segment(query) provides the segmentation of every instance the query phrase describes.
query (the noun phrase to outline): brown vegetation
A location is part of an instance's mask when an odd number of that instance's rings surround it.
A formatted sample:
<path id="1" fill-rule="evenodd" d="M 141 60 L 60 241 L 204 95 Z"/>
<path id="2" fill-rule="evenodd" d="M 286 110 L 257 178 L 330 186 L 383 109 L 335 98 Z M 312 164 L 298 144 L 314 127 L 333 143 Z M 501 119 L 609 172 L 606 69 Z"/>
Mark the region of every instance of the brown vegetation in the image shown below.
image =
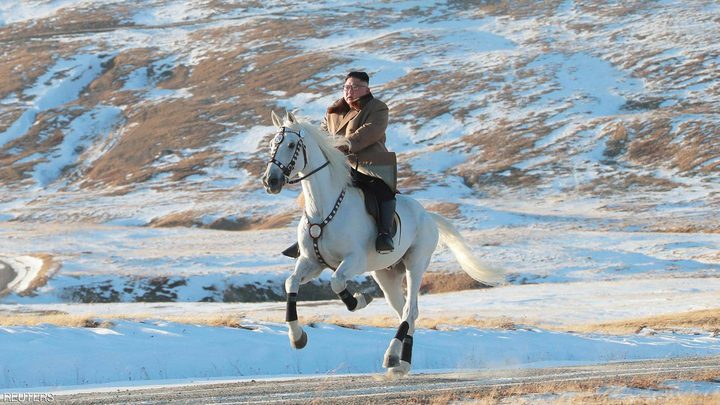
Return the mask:
<path id="1" fill-rule="evenodd" d="M 720 336 L 720 308 L 711 309 L 655 316 L 646 318 L 607 322 L 596 324 L 575 325 L 563 327 L 564 330 L 570 330 L 585 333 L 627 334 L 640 333 L 652 333 L 655 331 L 680 331 L 697 330 L 708 331 Z"/>
<path id="2" fill-rule="evenodd" d="M 0 325 L 5 326 L 36 326 L 46 324 L 67 327 L 87 327 L 94 328 L 98 327 L 105 328 L 111 328 L 115 325 L 107 320 L 98 320 L 92 316 L 70 315 L 60 311 L 46 311 L 42 312 L 0 314 Z"/>
<path id="3" fill-rule="evenodd" d="M 670 224 L 654 224 L 647 229 L 652 232 L 675 233 L 720 233 L 720 220 L 709 218 L 706 222 L 700 223 L 676 224 L 678 225 Z M 720 255 L 716 259 L 720 259 Z"/>
<path id="4" fill-rule="evenodd" d="M 167 172 L 168 182 L 179 182 L 226 157 L 211 145 L 248 127 L 268 122 L 267 112 L 276 104 L 277 92 L 288 98 L 301 93 L 340 94 L 327 72 L 348 61 L 341 54 L 295 47 L 293 40 L 336 36 L 339 28 L 383 29 L 408 16 L 440 21 L 462 12 L 480 19 L 492 15 L 516 19 L 538 19 L 554 15 L 563 2 L 555 0 L 539 2 L 527 1 L 452 1 L 436 11 L 417 7 L 388 14 L 388 8 L 366 9 L 370 17 L 362 22 L 334 13 L 321 12 L 299 18 L 278 18 L 274 15 L 234 20 L 232 24 L 204 25 L 209 20 L 185 21 L 169 25 L 196 26 L 189 34 L 190 42 L 209 45 L 197 64 L 186 64 L 181 54 L 178 62 L 160 66 L 155 63 L 169 56 L 152 46 L 123 49 L 103 64 L 101 73 L 75 102 L 39 116 L 31 132 L 0 149 L 0 178 L 12 183 L 25 179 L 45 153 L 60 143 L 69 120 L 55 120 L 59 114 L 69 118 L 100 104 L 122 106 L 125 115 L 122 127 L 94 162 L 82 162 L 68 174 L 82 186 L 131 186 Z M 545 52 L 585 52 L 581 49 L 558 49 L 545 38 L 530 35 L 515 51 L 485 65 L 458 59 L 452 69 L 432 64 L 409 71 L 375 90 L 391 106 L 393 121 L 416 129 L 447 113 L 462 123 L 492 119 L 488 129 L 467 134 L 460 139 L 434 145 L 445 150 L 456 148 L 480 151 L 463 165 L 453 169 L 471 188 L 533 188 L 548 182 L 546 176 L 514 168 L 519 162 L 545 155 L 550 159 L 544 164 L 560 175 L 570 170 L 562 157 L 582 152 L 565 143 L 538 148 L 536 142 L 566 122 L 549 123 L 552 117 L 572 107 L 572 102 L 550 109 L 540 108 L 505 119 L 485 115 L 484 108 L 519 110 L 556 89 L 557 71 L 529 66 Z M 628 162 L 641 168 L 669 167 L 684 172 L 713 173 L 720 164 L 712 161 L 720 151 L 713 135 L 718 129 L 712 118 L 702 119 L 715 110 L 705 102 L 679 103 L 672 107 L 663 107 L 664 97 L 656 94 L 632 94 L 622 109 L 630 114 L 593 120 L 583 131 L 604 131 L 606 165 Z M 134 28 L 125 22 L 130 12 L 124 4 L 62 11 L 52 18 L 0 28 L 0 44 L 6 56 L 0 66 L 0 96 L 15 94 L 31 85 L 58 56 L 70 55 L 94 39 L 79 34 Z M 567 22 L 566 28 L 587 39 L 602 30 L 612 38 L 618 34 L 633 52 L 616 52 L 613 40 L 603 58 L 659 86 L 684 86 L 711 81 L 713 53 L 685 52 L 686 56 L 667 56 L 653 41 L 653 35 L 645 32 L 625 33 L 604 27 L 602 20 L 618 21 L 627 16 L 642 16 L 651 9 L 641 1 L 600 7 L 593 3 L 576 3 L 577 12 L 595 16 L 587 22 Z M 388 30 L 375 38 L 355 44 L 353 48 L 408 59 L 447 52 L 439 44 L 441 33 Z M 601 194 L 624 192 L 627 188 L 666 190 L 679 185 L 641 175 L 616 173 L 573 191 Z M 182 97 L 144 102 L 142 91 L 122 91 L 127 75 L 146 66 L 150 85 L 182 92 Z M 401 163 L 399 184 L 405 191 L 425 188 L 433 178 L 423 178 Z M 233 4 L 213 0 L 211 14 L 262 6 L 260 2 Z M 256 155 L 232 163 L 257 176 L 265 165 Z M 20 114 L 22 106 L 10 106 L 0 113 L 0 131 L 7 128 Z M 166 153 L 175 153 L 178 159 L 161 167 L 154 163 Z M 674 118 L 684 114 L 695 114 L 671 133 Z M 62 41 L 62 36 L 73 33 L 81 38 L 75 41 Z M 465 95 L 483 94 L 464 104 Z M 602 129 L 609 121 L 615 126 L 608 131 Z M 31 162 L 21 160 L 39 153 Z M 144 27 L 160 31 L 164 27 Z"/>
<path id="5" fill-rule="evenodd" d="M 670 392 L 666 382 L 673 380 L 708 382 L 716 382 L 720 380 L 720 370 L 704 371 L 685 371 L 674 373 L 666 372 L 653 375 L 629 376 L 619 376 L 611 379 L 590 377 L 580 380 L 555 381 L 551 382 L 522 384 L 464 390 L 460 389 L 450 393 L 422 393 L 425 400 L 421 403 L 440 404 L 464 403 L 485 404 L 534 404 L 538 403 L 563 405 L 576 404 L 620 405 L 651 405 L 670 404 L 688 405 L 717 403 L 720 398 L 720 393 L 711 393 L 707 394 Z M 645 391 L 646 395 L 636 393 L 624 395 L 621 391 L 626 389 Z"/>
<path id="6" fill-rule="evenodd" d="M 271 229 L 287 227 L 298 217 L 298 213 L 292 212 L 283 213 L 262 217 L 236 217 L 232 218 L 224 217 L 219 218 L 209 223 L 203 223 L 202 218 L 203 214 L 195 211 L 183 211 L 169 214 L 161 217 L 153 218 L 148 225 L 151 227 L 194 227 L 230 231 L 241 231 Z"/>
<path id="7" fill-rule="evenodd" d="M 7 95 L 15 93 L 19 94 L 24 89 L 31 86 L 45 71 L 40 67 L 51 64 L 53 53 L 59 51 L 60 45 L 47 42 L 33 42 L 22 46 L 16 46 L 12 43 L 0 43 L 0 49 L 3 54 L 3 59 L 0 65 L 0 95 Z M 4 132 L 12 121 L 3 117 L 0 123 L 0 131 Z M 75 51 L 75 47 L 69 45 L 65 45 L 61 48 L 69 52 Z M 9 110 L 4 107 L 3 116 Z"/>
<path id="8" fill-rule="evenodd" d="M 416 322 L 416 326 L 420 328 L 438 330 L 446 330 L 461 327 L 470 327 L 492 329 L 514 330 L 522 328 L 508 318 L 503 317 L 491 318 L 457 317 L 442 317 L 434 318 L 425 316 L 421 316 Z M 314 316 L 303 316 L 303 322 L 308 323 L 326 323 L 355 328 L 362 326 L 367 326 L 387 328 L 395 328 L 398 324 L 398 318 L 394 316 L 375 316 L 371 317 L 355 316 L 350 320 L 346 317 L 316 315 Z M 280 315 L 277 315 L 277 321 L 281 322 Z"/>
<path id="9" fill-rule="evenodd" d="M 435 316 L 425 313 L 417 320 L 417 327 L 421 328 L 441 330 L 463 327 L 512 330 L 539 327 L 551 330 L 568 331 L 575 333 L 598 333 L 612 335 L 624 335 L 641 333 L 648 334 L 664 332 L 692 333 L 702 331 L 720 336 L 720 309 L 714 309 L 666 315 L 641 319 L 568 326 L 545 325 L 541 322 L 531 325 L 524 319 L 514 319 L 506 317 L 485 318 L 477 317 Z M 243 313 L 212 315 L 197 315 L 189 314 L 181 316 L 156 314 L 112 315 L 72 315 L 58 311 L 44 311 L 28 313 L 15 313 L 6 311 L 0 315 L 0 326 L 20 326 L 50 324 L 61 326 L 82 327 L 98 322 L 111 328 L 113 320 L 134 320 L 139 321 L 151 319 L 190 324 L 250 328 L 241 321 L 246 317 Z M 361 313 L 350 318 L 343 316 L 316 315 L 303 317 L 303 323 L 328 323 L 349 327 L 368 326 L 390 328 L 397 327 L 398 319 L 394 316 L 380 316 L 364 317 Z M 273 322 L 284 322 L 284 312 L 279 309 L 275 311 L 269 311 L 261 316 L 254 314 L 253 318 Z M 303 305 L 311 305 L 308 301 Z"/>
<path id="10" fill-rule="evenodd" d="M 461 216 L 460 209 L 460 204 L 456 203 L 444 202 L 438 202 L 440 203 L 426 204 L 425 209 L 431 212 L 434 212 L 443 216 L 450 219 L 457 218 Z"/>
<path id="11" fill-rule="evenodd" d="M 562 2 L 558 0 L 545 0 L 541 2 L 529 0 L 514 1 L 506 0 L 484 0 L 480 1 L 466 0 L 452 0 L 447 3 L 452 7 L 458 7 L 464 10 L 475 10 L 476 14 L 505 15 L 515 18 L 521 18 L 536 15 L 552 15 Z"/>
<path id="12" fill-rule="evenodd" d="M 487 288 L 487 285 L 473 279 L 466 272 L 428 272 L 423 276 L 420 288 L 420 292 L 424 294 L 429 292 L 436 293 L 440 293 L 458 291 L 473 289 Z"/>
<path id="13" fill-rule="evenodd" d="M 609 138 L 606 144 L 606 148 L 603 154 L 609 158 L 614 158 L 620 155 L 624 152 L 626 148 L 626 144 L 628 140 L 628 135 L 626 127 L 622 123 L 618 123 L 609 133 Z"/>

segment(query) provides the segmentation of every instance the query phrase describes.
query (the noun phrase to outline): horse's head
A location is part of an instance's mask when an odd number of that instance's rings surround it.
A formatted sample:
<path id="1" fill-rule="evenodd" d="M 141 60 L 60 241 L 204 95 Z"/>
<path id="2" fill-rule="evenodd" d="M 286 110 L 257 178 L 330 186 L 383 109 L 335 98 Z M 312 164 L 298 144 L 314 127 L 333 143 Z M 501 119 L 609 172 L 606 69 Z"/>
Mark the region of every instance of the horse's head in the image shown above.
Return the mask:
<path id="1" fill-rule="evenodd" d="M 273 112 L 271 113 L 273 124 L 278 129 L 270 145 L 270 149 L 271 157 L 262 180 L 265 188 L 268 193 L 276 194 L 280 192 L 287 181 L 299 171 L 303 169 L 307 164 L 307 153 L 305 144 L 296 119 L 292 113 L 287 111 L 284 122 Z"/>

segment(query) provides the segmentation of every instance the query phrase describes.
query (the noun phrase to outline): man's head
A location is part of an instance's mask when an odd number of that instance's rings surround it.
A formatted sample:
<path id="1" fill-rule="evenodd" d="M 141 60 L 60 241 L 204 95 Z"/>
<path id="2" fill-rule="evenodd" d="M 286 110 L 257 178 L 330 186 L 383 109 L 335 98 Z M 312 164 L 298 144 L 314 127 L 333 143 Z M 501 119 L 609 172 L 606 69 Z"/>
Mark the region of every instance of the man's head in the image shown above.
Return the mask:
<path id="1" fill-rule="evenodd" d="M 359 71 L 352 71 L 346 76 L 343 88 L 343 97 L 346 102 L 351 105 L 357 101 L 360 98 L 370 93 L 369 82 L 369 77 L 367 73 Z"/>

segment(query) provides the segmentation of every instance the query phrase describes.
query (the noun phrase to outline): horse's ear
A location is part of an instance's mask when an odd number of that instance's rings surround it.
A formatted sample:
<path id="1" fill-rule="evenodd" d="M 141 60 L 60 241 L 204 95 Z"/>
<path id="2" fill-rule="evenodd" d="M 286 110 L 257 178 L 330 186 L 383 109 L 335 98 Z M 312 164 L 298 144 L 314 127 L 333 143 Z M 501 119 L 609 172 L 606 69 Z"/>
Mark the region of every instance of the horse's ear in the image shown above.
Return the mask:
<path id="1" fill-rule="evenodd" d="M 286 113 L 285 120 L 290 123 L 296 123 L 297 121 L 297 120 L 293 113 L 288 111 L 286 111 Z"/>
<path id="2" fill-rule="evenodd" d="M 271 115 L 272 121 L 274 126 L 278 129 L 282 128 L 282 123 L 278 115 L 273 111 L 271 111 Z"/>

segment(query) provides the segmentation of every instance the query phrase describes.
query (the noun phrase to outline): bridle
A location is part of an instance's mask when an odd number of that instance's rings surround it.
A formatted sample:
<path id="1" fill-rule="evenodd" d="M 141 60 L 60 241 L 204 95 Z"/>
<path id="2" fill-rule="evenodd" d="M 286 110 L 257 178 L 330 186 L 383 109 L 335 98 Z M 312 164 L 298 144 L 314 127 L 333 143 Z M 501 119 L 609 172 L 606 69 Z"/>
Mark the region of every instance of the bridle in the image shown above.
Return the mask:
<path id="1" fill-rule="evenodd" d="M 274 137 L 271 148 L 271 152 L 272 156 L 270 162 L 276 165 L 282 171 L 287 183 L 294 184 L 306 179 L 319 171 L 329 165 L 330 161 L 326 159 L 325 163 L 303 176 L 299 176 L 293 179 L 289 178 L 293 171 L 301 150 L 304 158 L 304 163 L 303 172 L 308 163 L 307 153 L 301 130 L 297 132 L 291 130 L 286 127 L 281 127 Z M 314 223 L 310 222 L 310 217 L 306 212 L 304 213 L 308 227 L 308 232 L 313 242 L 313 248 L 319 262 L 335 270 L 336 268 L 328 264 L 323 257 L 319 249 L 319 240 L 323 232 L 324 228 L 335 216 L 344 198 L 346 192 L 344 188 L 338 198 L 330 214 L 321 223 Z M 284 142 L 286 134 L 292 134 L 298 137 L 292 158 L 286 165 L 275 158 L 280 146 Z"/>
<path id="2" fill-rule="evenodd" d="M 295 184 L 309 177 L 329 165 L 330 161 L 327 161 L 322 165 L 303 176 L 296 177 L 295 179 L 291 179 L 290 176 L 294 169 L 298 157 L 301 150 L 302 150 L 304 161 L 303 171 L 307 166 L 308 162 L 306 148 L 301 131 L 295 132 L 286 127 L 282 127 L 275 135 L 271 148 L 271 162 L 280 168 L 288 184 Z M 289 163 L 286 165 L 276 159 L 276 155 L 279 149 L 279 146 L 284 142 L 286 134 L 292 134 L 297 136 L 298 140 L 292 157 Z"/>

